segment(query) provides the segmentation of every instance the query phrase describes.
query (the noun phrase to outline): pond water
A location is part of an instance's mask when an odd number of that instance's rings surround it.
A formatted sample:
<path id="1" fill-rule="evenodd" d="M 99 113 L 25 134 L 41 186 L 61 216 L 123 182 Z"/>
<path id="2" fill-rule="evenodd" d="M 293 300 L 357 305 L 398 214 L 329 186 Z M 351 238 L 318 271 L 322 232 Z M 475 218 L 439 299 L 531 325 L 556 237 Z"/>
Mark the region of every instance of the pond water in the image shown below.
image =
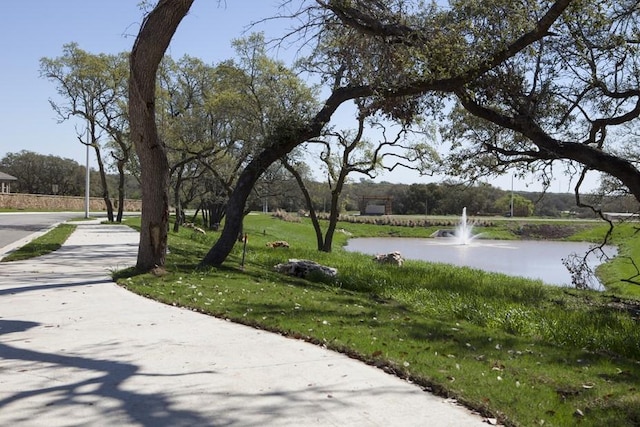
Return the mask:
<path id="1" fill-rule="evenodd" d="M 510 241 L 477 239 L 468 244 L 459 244 L 455 238 L 354 238 L 349 240 L 345 250 L 374 255 L 399 251 L 405 259 L 410 259 L 451 264 L 535 279 L 539 279 L 548 284 L 563 286 L 572 286 L 571 275 L 561 260 L 573 253 L 583 256 L 592 245 L 584 242 L 528 241 Z M 594 253 L 589 258 L 589 264 L 593 270 L 601 262 Z M 614 256 L 617 248 L 609 246 L 604 249 L 608 256 Z"/>

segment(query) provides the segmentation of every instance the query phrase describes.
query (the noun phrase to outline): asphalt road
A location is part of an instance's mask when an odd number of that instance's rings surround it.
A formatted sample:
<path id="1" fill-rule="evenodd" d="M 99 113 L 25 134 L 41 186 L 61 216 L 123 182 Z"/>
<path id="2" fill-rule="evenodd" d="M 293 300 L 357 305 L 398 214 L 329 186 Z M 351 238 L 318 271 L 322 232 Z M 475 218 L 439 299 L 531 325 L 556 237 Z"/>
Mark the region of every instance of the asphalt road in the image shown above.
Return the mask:
<path id="1" fill-rule="evenodd" d="M 61 222 L 74 218 L 82 218 L 85 214 L 78 212 L 44 212 L 40 213 L 22 212 L 12 212 L 10 213 L 0 213 L 0 253 L 6 247 L 22 240 L 35 233 L 42 232 Z"/>

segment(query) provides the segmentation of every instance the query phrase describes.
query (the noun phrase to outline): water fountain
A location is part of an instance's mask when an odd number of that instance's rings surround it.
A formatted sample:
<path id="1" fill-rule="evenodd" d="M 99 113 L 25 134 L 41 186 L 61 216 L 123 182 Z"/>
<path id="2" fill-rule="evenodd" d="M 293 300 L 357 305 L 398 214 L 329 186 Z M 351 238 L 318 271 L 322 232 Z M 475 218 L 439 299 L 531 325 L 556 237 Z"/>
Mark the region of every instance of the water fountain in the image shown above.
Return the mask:
<path id="1" fill-rule="evenodd" d="M 459 244 L 463 245 L 467 245 L 471 243 L 475 236 L 472 233 L 473 225 L 469 223 L 467 218 L 466 207 L 463 207 L 461 219 L 455 231 L 455 236 Z"/>

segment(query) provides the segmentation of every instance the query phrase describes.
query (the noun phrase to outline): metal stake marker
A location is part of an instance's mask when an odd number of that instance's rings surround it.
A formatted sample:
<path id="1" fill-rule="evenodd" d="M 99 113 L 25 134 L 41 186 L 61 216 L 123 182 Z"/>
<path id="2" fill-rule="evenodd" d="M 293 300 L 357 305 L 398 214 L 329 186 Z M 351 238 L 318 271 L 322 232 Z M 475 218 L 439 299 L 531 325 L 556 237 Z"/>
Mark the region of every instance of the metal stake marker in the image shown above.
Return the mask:
<path id="1" fill-rule="evenodd" d="M 246 253 L 246 249 L 248 238 L 248 234 L 245 233 L 243 239 L 243 251 L 241 264 L 241 268 L 244 270 L 245 257 Z"/>

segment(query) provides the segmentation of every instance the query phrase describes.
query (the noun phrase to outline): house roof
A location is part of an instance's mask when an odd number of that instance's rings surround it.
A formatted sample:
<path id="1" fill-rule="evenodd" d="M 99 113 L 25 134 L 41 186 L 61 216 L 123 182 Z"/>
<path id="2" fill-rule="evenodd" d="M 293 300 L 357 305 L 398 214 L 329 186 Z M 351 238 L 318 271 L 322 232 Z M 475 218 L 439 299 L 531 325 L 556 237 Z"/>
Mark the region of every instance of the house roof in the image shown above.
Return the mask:
<path id="1" fill-rule="evenodd" d="M 10 175 L 2 172 L 0 170 L 0 181 L 10 181 L 17 180 L 17 178 Z"/>

